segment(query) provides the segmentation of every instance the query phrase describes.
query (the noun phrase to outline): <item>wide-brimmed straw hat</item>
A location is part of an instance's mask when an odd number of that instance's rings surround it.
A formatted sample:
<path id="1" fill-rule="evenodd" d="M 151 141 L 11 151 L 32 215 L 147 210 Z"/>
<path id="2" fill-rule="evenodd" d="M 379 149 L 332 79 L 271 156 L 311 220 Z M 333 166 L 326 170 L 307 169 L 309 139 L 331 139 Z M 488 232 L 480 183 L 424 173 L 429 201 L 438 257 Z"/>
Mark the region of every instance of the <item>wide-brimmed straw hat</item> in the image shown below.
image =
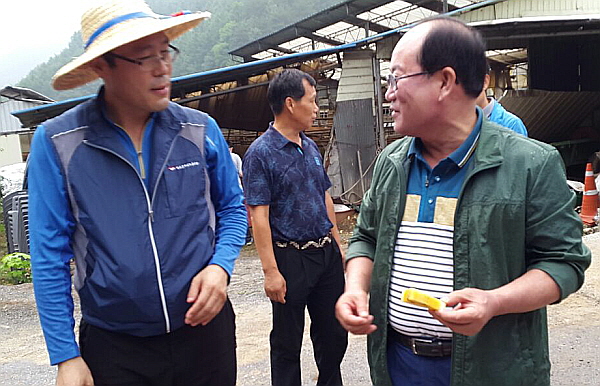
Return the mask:
<path id="1" fill-rule="evenodd" d="M 89 63 L 94 59 L 116 48 L 145 37 L 160 32 L 164 32 L 168 39 L 172 40 L 195 27 L 202 21 L 210 17 L 210 13 L 206 12 L 191 13 L 187 11 L 179 12 L 170 16 L 155 14 L 143 0 L 111 0 L 103 3 L 88 10 L 82 15 L 81 24 L 81 31 L 85 49 L 84 53 L 61 68 L 54 76 L 52 82 L 53 87 L 58 90 L 67 90 L 83 85 L 98 78 L 95 72 L 90 68 Z"/>

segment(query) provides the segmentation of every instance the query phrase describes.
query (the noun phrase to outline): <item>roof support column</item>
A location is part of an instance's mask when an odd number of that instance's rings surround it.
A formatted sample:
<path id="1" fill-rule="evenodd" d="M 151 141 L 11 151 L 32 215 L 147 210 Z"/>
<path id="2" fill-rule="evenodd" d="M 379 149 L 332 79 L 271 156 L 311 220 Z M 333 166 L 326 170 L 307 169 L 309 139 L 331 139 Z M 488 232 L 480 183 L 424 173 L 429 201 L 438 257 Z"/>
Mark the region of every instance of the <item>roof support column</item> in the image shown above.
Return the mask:
<path id="1" fill-rule="evenodd" d="M 376 106 L 375 115 L 376 133 L 378 141 L 378 150 L 383 149 L 386 145 L 385 135 L 385 131 L 383 123 L 383 96 L 381 84 L 381 76 L 380 61 L 375 54 L 372 59 L 373 66 L 374 82 L 375 108 Z"/>

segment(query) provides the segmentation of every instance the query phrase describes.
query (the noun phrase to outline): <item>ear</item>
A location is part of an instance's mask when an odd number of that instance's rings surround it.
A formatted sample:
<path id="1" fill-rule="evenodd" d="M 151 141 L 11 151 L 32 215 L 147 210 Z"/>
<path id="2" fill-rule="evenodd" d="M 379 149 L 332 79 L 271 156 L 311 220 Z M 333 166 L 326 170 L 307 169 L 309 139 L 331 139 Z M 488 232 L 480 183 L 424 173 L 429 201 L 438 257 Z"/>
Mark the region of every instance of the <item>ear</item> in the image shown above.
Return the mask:
<path id="1" fill-rule="evenodd" d="M 109 67 L 107 62 L 101 57 L 98 57 L 88 63 L 88 67 L 98 75 L 99 77 L 104 79 L 104 76 Z"/>
<path id="2" fill-rule="evenodd" d="M 291 114 L 293 114 L 295 103 L 294 99 L 291 97 L 286 97 L 285 101 L 284 102 L 284 109 L 285 109 Z"/>
<path id="3" fill-rule="evenodd" d="M 456 83 L 457 79 L 455 70 L 451 67 L 446 67 L 439 71 L 439 76 L 441 80 L 439 99 L 440 101 L 450 95 L 455 89 L 459 85 Z"/>
<path id="4" fill-rule="evenodd" d="M 483 90 L 485 91 L 489 87 L 490 81 L 490 75 L 488 74 L 487 73 L 484 77 Z"/>

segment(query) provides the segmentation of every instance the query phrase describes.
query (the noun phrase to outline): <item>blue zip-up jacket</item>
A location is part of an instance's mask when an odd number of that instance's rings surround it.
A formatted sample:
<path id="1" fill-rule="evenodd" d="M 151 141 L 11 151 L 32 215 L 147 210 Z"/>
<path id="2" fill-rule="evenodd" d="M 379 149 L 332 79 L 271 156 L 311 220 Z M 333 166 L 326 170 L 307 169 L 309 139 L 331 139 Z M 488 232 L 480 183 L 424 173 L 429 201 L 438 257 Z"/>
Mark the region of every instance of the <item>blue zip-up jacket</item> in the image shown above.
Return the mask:
<path id="1" fill-rule="evenodd" d="M 70 260 L 74 258 L 76 265 L 74 283 L 80 298 L 83 318 L 90 324 L 112 331 L 139 336 L 151 336 L 167 333 L 183 326 L 185 314 L 190 306 L 185 300 L 192 277 L 209 264 L 219 265 L 230 275 L 246 234 L 246 214 L 236 172 L 225 141 L 215 121 L 206 114 L 171 103 L 166 110 L 153 114 L 149 144 L 146 151 L 146 179 L 142 179 L 136 154 L 129 149 L 119 129 L 102 114 L 102 92 L 99 96 L 39 126 L 33 140 L 28 170 L 30 205 L 30 232 L 34 286 L 39 314 L 52 365 L 80 355 L 74 336 L 73 300 L 71 294 Z"/>

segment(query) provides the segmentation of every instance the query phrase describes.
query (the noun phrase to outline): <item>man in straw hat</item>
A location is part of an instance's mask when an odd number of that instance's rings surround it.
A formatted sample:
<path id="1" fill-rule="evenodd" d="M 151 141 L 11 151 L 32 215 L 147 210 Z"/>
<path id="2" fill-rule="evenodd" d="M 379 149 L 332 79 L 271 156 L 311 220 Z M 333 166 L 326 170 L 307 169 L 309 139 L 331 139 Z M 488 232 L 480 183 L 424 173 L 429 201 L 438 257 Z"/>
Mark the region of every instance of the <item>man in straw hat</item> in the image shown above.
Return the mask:
<path id="1" fill-rule="evenodd" d="M 56 89 L 71 89 L 100 77 L 105 82 L 97 97 L 39 126 L 34 137 L 29 163 L 32 263 L 37 304 L 52 364 L 58 364 L 57 385 L 234 385 L 236 377 L 234 314 L 225 290 L 246 231 L 246 216 L 236 170 L 224 139 L 215 121 L 208 115 L 170 102 L 170 79 L 172 63 L 179 51 L 169 42 L 210 16 L 206 13 L 181 13 L 171 16 L 156 15 L 142 0 L 113 1 L 93 7 L 82 15 L 82 33 L 86 52 L 58 71 L 52 82 Z M 74 284 L 80 296 L 82 316 L 79 332 L 79 348 L 75 340 L 70 270 L 70 260 L 75 260 Z"/>

